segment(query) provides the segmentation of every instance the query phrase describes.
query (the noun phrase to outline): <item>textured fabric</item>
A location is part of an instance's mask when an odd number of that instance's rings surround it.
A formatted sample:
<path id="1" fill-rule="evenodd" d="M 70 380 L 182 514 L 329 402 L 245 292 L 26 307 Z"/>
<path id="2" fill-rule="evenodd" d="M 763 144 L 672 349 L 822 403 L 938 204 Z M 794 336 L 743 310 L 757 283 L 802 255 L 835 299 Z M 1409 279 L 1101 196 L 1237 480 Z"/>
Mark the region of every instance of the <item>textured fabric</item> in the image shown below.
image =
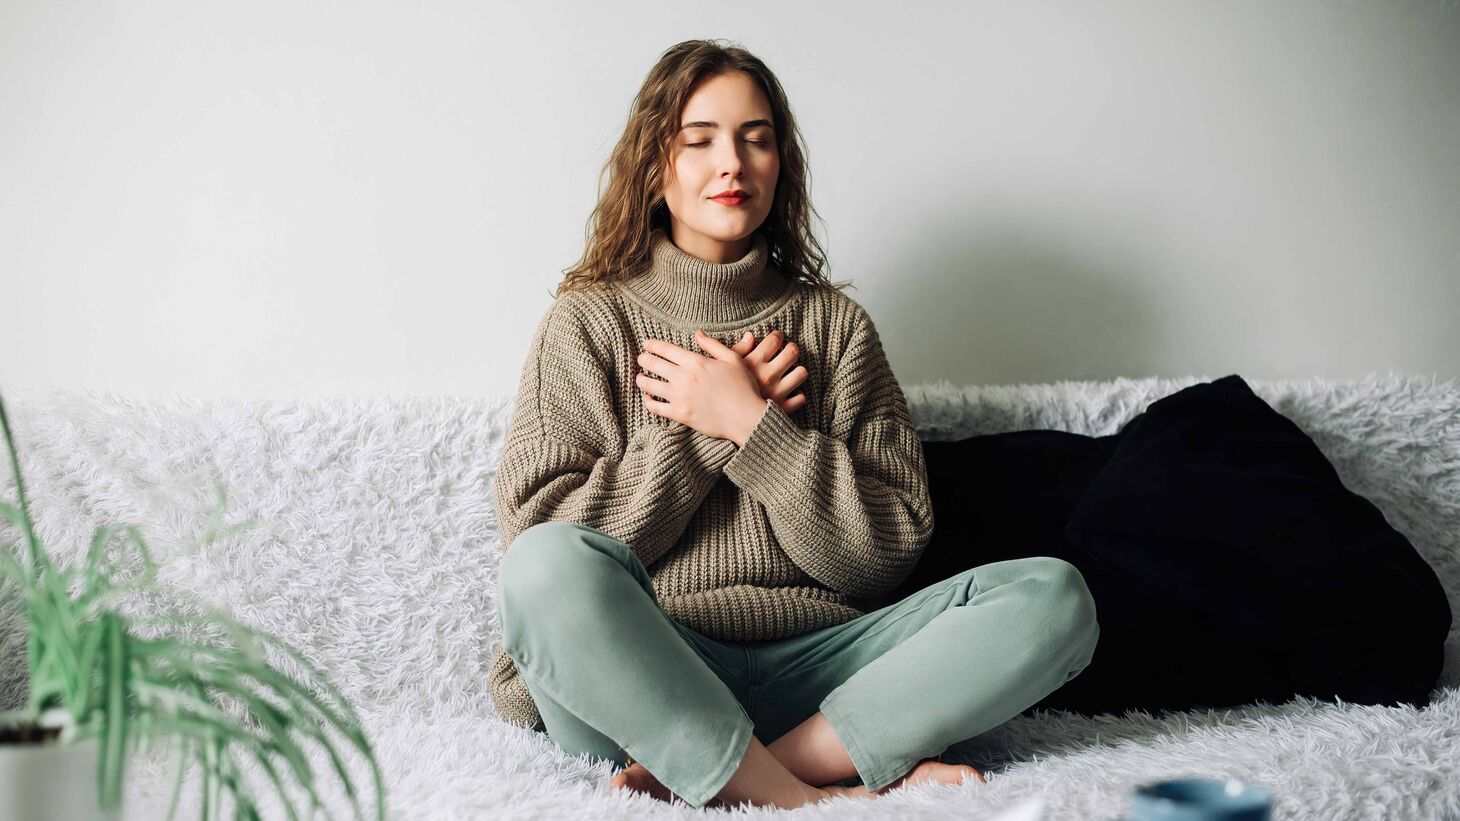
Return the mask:
<path id="1" fill-rule="evenodd" d="M 701 807 L 721 791 L 740 764 L 752 736 L 770 744 L 820 709 L 845 745 L 862 784 L 872 791 L 888 785 L 922 761 L 997 727 L 1075 677 L 1089 664 L 1100 634 L 1095 604 L 1076 567 L 1052 557 L 1028 557 L 967 569 L 890 605 L 839 625 L 771 642 L 723 642 L 700 634 L 666 616 L 657 605 L 649 575 L 628 544 L 594 529 L 573 523 L 549 522 L 530 528 L 503 561 L 500 593 L 505 647 L 521 668 L 552 740 L 570 755 L 586 754 L 625 766 L 630 758 L 643 763 L 663 785 L 692 806 Z M 909 682 L 916 682 L 918 699 L 907 698 Z"/>
<path id="2" fill-rule="evenodd" d="M 1092 664 L 1078 678 L 1029 709 L 1065 709 L 1085 713 L 1225 708 L 1254 702 L 1283 703 L 1299 696 L 1361 704 L 1425 704 L 1442 674 L 1446 639 L 1453 625 L 1440 565 L 1434 567 L 1402 531 L 1402 503 L 1386 497 L 1395 469 L 1375 486 L 1343 480 L 1315 439 L 1234 374 L 1166 395 L 1107 436 L 1035 428 L 923 443 L 937 526 L 914 572 L 889 596 L 892 601 L 976 565 L 1028 556 L 1061 557 L 1080 570 L 1099 608 L 1102 636 Z M 1321 434 L 1326 418 L 1304 417 L 1303 426 Z M 1160 647 L 1161 664 L 1151 664 L 1152 647 Z M 1363 437 L 1345 436 L 1359 448 Z"/>
<path id="3" fill-rule="evenodd" d="M 390 821 L 593 821 L 651 813 L 660 821 L 733 819 L 605 790 L 611 765 L 565 754 L 543 736 L 503 722 L 493 711 L 485 671 L 500 640 L 499 548 L 490 487 L 510 421 L 513 385 L 478 397 L 395 396 L 292 399 L 163 397 L 1 384 L 39 537 L 60 567 L 83 566 L 95 527 L 106 523 L 137 522 L 159 566 L 159 595 L 127 596 L 130 616 L 192 611 L 191 595 L 297 647 L 359 711 L 386 781 Z M 931 785 L 878 798 L 827 805 L 839 821 L 882 821 L 890 817 L 986 819 L 1016 804 L 1035 784 L 1060 807 L 1050 818 L 1113 819 L 1127 810 L 1123 786 L 1160 773 L 1246 774 L 1282 789 L 1285 821 L 1460 819 L 1460 628 L 1449 637 L 1441 686 L 1428 707 L 1377 707 L 1303 699 L 1161 715 L 1139 710 L 1092 718 L 1060 711 L 1019 717 L 945 753 L 942 760 L 984 768 L 989 782 L 950 790 Z M 1350 379 L 1248 380 L 1256 393 L 1312 436 L 1348 487 L 1372 500 L 1436 570 L 1460 614 L 1460 384 L 1429 375 L 1382 372 Z M 1223 374 L 1022 384 L 909 383 L 888 340 L 913 419 L 925 438 L 954 440 L 1003 431 L 1055 428 L 1097 437 L 1114 433 L 1158 398 Z M 166 744 L 127 765 L 128 821 L 167 817 L 176 760 Z M 0 620 L 0 707 L 23 707 L 28 692 L 24 619 Z M 323 745 L 302 743 L 330 817 L 353 818 Z M 269 524 L 233 530 L 200 545 L 216 503 L 213 478 L 227 485 L 223 525 L 251 519 Z M 119 542 L 107 554 L 129 578 L 133 552 Z M 11 470 L 0 470 L 0 499 L 18 500 Z M 196 815 L 200 791 L 189 786 L 178 809 Z M 1056 695 L 1077 687 L 1102 664 L 1097 659 Z M 245 776 L 264 778 L 255 761 L 244 759 Z M 1097 599 L 1106 648 L 1106 607 Z M 974 471 L 998 474 L 1005 462 Z"/>
<path id="4" fill-rule="evenodd" d="M 933 517 L 921 444 L 871 318 L 858 303 L 826 284 L 789 279 L 769 264 L 766 241 L 757 234 L 746 257 L 726 264 L 708 263 L 685 253 L 656 229 L 649 267 L 626 283 L 604 283 L 586 291 L 566 292 L 549 308 L 534 332 L 494 485 L 501 542 L 506 551 L 520 532 L 541 521 L 572 521 L 624 540 L 649 571 L 664 612 L 700 633 L 725 641 L 773 640 L 845 622 L 860 615 L 908 576 L 932 533 Z M 759 339 L 776 328 L 797 345 L 810 377 L 800 386 L 808 402 L 788 415 L 771 399 L 742 448 L 648 411 L 634 379 L 644 339 L 660 339 L 703 354 L 692 335 L 698 328 L 730 346 L 748 329 Z M 510 658 L 499 647 L 488 677 L 498 714 L 512 723 L 543 728 L 540 717 Z"/>
<path id="5" fill-rule="evenodd" d="M 1161 707 L 1226 706 L 1262 698 L 1278 702 L 1299 695 L 1369 704 L 1426 703 L 1440 676 L 1453 617 L 1443 584 L 1409 539 L 1391 525 L 1375 502 L 1349 489 L 1313 438 L 1258 396 L 1238 374 L 1207 382 L 1159 399 L 1120 431 L 1118 446 L 1071 512 L 1066 529 L 1067 557 L 1112 597 L 1130 603 L 1141 626 L 1181 625 L 1180 636 L 1192 653 L 1174 647 L 1166 655 L 1173 667 L 1150 699 Z M 1233 669 L 1209 663 L 1206 646 L 1229 641 L 1257 657 L 1255 666 Z M 1104 687 L 1078 695 L 1076 702 L 1110 703 L 1114 682 L 1107 678 Z M 1163 638 L 1154 630 L 1142 630 L 1123 644 L 1137 650 Z M 1139 657 L 1100 659 L 1114 679 L 1125 679 L 1118 671 Z"/>

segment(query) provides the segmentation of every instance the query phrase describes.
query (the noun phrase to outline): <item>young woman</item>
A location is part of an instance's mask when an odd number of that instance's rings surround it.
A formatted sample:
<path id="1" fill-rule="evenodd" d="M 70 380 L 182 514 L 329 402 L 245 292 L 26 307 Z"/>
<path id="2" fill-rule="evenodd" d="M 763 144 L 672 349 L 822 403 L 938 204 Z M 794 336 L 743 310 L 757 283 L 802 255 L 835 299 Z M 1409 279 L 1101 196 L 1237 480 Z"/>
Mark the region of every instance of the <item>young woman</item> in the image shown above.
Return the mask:
<path id="1" fill-rule="evenodd" d="M 611 182 L 598 205 L 585 258 L 567 276 L 533 336 L 494 487 L 503 546 L 499 588 L 504 646 L 492 664 L 491 692 L 503 719 L 545 731 L 562 749 L 627 764 L 612 784 L 699 806 L 744 803 L 792 807 L 837 795 L 870 797 L 900 785 L 983 776 L 936 759 L 949 745 L 1002 724 L 1076 676 L 1090 662 L 1099 633 L 1093 601 L 1077 569 L 1058 558 L 1037 557 L 980 565 L 879 610 L 868 607 L 909 575 L 934 529 L 923 450 L 870 316 L 826 278 L 810 232 L 806 158 L 789 105 L 776 77 L 754 55 L 710 41 L 688 41 L 668 49 L 648 75 L 610 162 Z"/>

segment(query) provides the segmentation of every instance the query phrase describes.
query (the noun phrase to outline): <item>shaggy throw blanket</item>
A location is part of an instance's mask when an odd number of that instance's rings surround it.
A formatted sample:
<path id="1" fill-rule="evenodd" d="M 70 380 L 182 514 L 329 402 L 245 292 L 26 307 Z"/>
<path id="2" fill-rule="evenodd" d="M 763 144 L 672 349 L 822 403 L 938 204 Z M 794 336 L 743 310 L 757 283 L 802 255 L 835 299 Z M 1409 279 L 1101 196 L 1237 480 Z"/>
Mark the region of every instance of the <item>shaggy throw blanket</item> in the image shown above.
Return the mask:
<path id="1" fill-rule="evenodd" d="M 695 810 L 609 789 L 610 764 L 567 757 L 546 736 L 498 721 L 486 691 L 484 671 L 500 637 L 494 585 L 500 552 L 490 486 L 514 397 L 261 402 L 131 398 L 61 389 L 6 394 L 40 537 L 61 563 L 77 560 L 98 523 L 136 522 L 163 565 L 161 578 L 285 639 L 326 670 L 360 712 L 385 774 L 391 819 L 679 818 L 714 812 L 770 818 L 769 809 Z M 1041 709 L 952 747 L 943 758 L 983 768 L 989 782 L 912 788 L 869 801 L 842 799 L 796 810 L 805 818 L 984 818 L 1037 797 L 1051 819 L 1114 819 L 1124 814 L 1130 790 L 1151 780 L 1192 775 L 1240 777 L 1264 784 L 1277 794 L 1276 819 L 1460 819 L 1460 646 L 1452 629 L 1440 683 L 1426 708 L 1357 706 L 1301 698 L 1282 704 L 1152 715 L 1143 711 L 1085 717 Z M 1436 571 L 1455 607 L 1460 584 L 1460 386 L 1428 377 L 1391 374 L 1352 380 L 1248 381 L 1257 394 L 1314 438 L 1349 488 L 1372 501 Z M 980 387 L 942 383 L 907 387 L 910 410 L 926 440 L 1036 428 L 1109 435 L 1155 400 L 1210 377 Z M 135 756 L 129 769 L 127 818 L 160 818 L 171 788 L 172 762 L 163 749 Z M 19 620 L 0 616 L 0 707 L 17 707 L 25 696 L 24 639 Z M 199 545 L 211 514 L 213 465 L 230 497 L 224 524 L 254 517 L 268 524 Z M 310 746 L 311 758 L 336 819 L 350 817 L 322 750 Z M 197 817 L 199 772 L 191 766 L 183 789 L 182 810 Z M 129 606 L 140 612 L 185 604 L 165 595 L 137 597 Z M 256 793 L 269 794 L 261 771 L 248 769 Z M 8 468 L 0 478 L 4 499 L 16 498 Z M 266 797 L 267 818 L 285 817 Z"/>

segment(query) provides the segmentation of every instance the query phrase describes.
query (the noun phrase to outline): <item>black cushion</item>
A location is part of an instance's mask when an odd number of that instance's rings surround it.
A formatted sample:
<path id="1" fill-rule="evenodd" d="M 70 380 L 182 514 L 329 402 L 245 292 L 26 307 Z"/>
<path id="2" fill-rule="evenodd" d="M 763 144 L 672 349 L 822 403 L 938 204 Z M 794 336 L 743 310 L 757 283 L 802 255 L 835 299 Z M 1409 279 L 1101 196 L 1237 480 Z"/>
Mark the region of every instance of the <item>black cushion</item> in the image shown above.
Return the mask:
<path id="1" fill-rule="evenodd" d="M 934 514 L 934 532 L 913 572 L 886 600 L 896 601 L 935 582 L 981 564 L 1062 550 L 1066 523 L 1090 482 L 1108 460 L 1118 440 L 1113 436 L 1097 438 L 1054 430 L 1030 430 L 969 437 L 958 441 L 923 441 Z"/>
<path id="2" fill-rule="evenodd" d="M 912 576 L 886 600 L 893 601 L 969 567 L 1019 556 L 1050 555 L 1066 559 L 1080 569 L 1097 603 L 1102 635 L 1094 658 L 1082 674 L 1034 706 L 1098 712 L 1136 708 L 1160 710 L 1284 701 L 1298 694 L 1368 704 L 1425 703 L 1438 678 L 1452 613 L 1434 571 L 1371 502 L 1347 489 L 1311 438 L 1254 394 L 1239 376 L 1191 386 L 1153 403 L 1115 435 L 1097 438 L 1055 431 L 1023 431 L 924 444 L 935 511 L 935 534 Z"/>

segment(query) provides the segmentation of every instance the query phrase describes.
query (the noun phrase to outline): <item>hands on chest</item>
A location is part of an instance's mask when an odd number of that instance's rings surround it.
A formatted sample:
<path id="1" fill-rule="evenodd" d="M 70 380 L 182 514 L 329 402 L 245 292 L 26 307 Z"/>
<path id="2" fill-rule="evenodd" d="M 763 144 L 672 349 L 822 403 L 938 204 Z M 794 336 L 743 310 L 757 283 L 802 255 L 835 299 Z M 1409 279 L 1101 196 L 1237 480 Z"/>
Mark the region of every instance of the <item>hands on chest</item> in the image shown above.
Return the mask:
<path id="1" fill-rule="evenodd" d="M 804 365 L 796 365 L 800 349 L 793 343 L 782 345 L 785 336 L 777 329 L 757 343 L 749 331 L 733 346 L 727 346 L 698 329 L 694 338 L 708 356 L 681 347 L 664 340 L 648 339 L 636 360 L 642 371 L 634 376 L 648 411 L 678 421 L 710 437 L 729 439 L 742 446 L 765 410 L 764 400 L 771 399 L 788 415 L 806 404 L 805 394 L 796 392 L 809 375 Z M 651 378 L 648 374 L 661 377 L 662 381 Z"/>

